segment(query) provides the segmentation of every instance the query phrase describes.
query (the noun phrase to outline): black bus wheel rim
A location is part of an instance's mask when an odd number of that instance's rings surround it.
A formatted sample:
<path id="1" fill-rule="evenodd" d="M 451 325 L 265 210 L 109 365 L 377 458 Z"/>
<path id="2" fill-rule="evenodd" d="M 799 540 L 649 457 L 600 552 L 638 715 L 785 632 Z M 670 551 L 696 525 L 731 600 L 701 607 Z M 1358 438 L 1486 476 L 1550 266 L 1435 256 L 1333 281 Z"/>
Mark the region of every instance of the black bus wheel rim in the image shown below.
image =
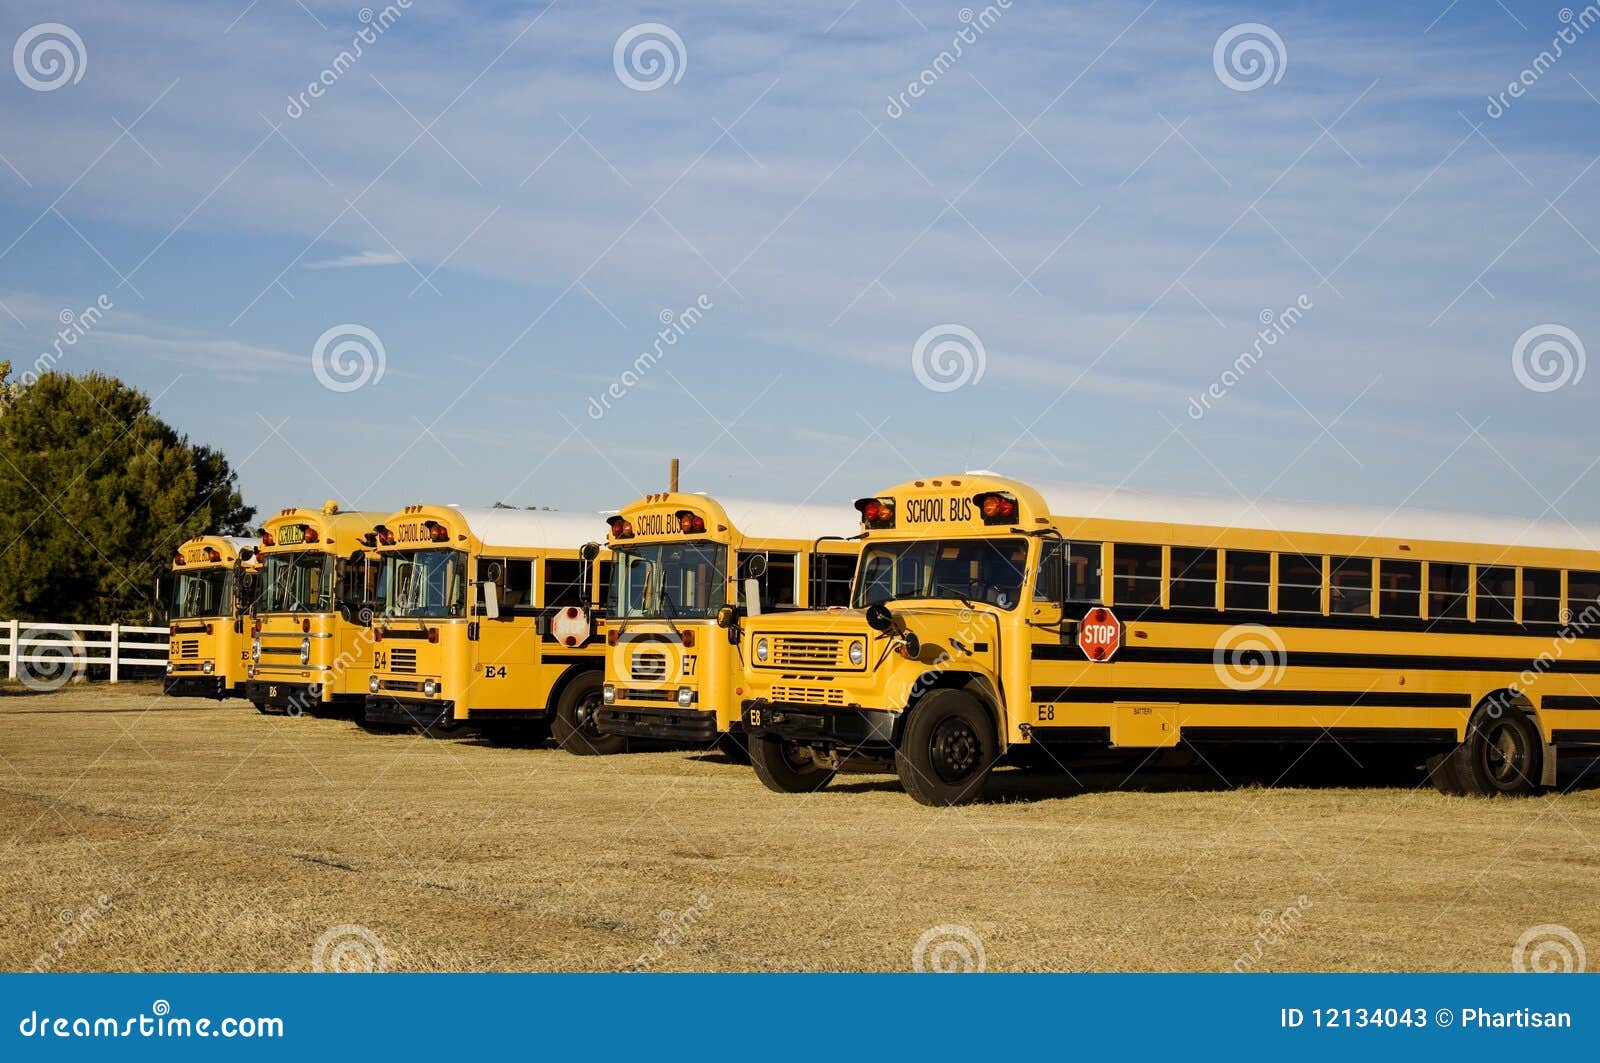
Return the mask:
<path id="1" fill-rule="evenodd" d="M 956 784 L 969 778 L 978 770 L 981 754 L 981 743 L 975 730 L 967 720 L 953 716 L 940 721 L 934 728 L 929 741 L 930 761 L 936 775 L 945 783 Z"/>

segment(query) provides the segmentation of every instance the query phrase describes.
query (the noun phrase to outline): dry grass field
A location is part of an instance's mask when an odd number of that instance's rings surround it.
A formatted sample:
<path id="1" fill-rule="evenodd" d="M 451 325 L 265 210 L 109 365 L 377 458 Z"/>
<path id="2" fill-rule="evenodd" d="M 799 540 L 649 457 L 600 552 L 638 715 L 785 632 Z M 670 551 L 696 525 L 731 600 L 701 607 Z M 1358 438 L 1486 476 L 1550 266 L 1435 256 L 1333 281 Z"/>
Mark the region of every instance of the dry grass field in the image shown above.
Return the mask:
<path id="1" fill-rule="evenodd" d="M 308 970 L 317 938 L 346 923 L 367 928 L 381 943 L 388 970 L 621 970 L 641 960 L 658 970 L 909 970 L 918 937 L 944 923 L 969 928 L 992 971 L 1224 971 L 1245 955 L 1254 970 L 1509 970 L 1514 942 L 1532 926 L 1558 923 L 1600 950 L 1600 777 L 1566 765 L 1562 793 L 1526 801 L 1450 799 L 1412 787 L 1228 787 L 1211 771 L 1079 771 L 1074 778 L 999 773 L 985 803 L 952 811 L 920 808 L 883 777 L 846 777 L 824 794 L 787 798 L 767 793 L 748 770 L 712 754 L 646 753 L 603 759 L 409 735 L 372 736 L 339 719 L 261 717 L 245 703 L 163 699 L 155 687 L 121 685 L 38 695 L 0 687 L 0 968 L 75 970 Z"/>

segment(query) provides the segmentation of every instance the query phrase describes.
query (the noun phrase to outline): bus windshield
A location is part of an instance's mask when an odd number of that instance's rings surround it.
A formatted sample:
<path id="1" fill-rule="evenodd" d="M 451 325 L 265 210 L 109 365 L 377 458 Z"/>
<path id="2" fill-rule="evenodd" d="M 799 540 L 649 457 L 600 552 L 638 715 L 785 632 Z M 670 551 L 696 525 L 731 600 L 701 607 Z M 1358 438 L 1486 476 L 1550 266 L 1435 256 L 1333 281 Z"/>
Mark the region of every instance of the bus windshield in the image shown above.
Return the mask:
<path id="1" fill-rule="evenodd" d="M 234 605 L 232 591 L 232 570 L 223 566 L 177 573 L 174 584 L 170 615 L 172 619 L 214 618 L 231 616 Z"/>
<path id="2" fill-rule="evenodd" d="M 619 619 L 712 619 L 726 601 L 728 546 L 708 541 L 687 541 L 615 548 L 615 562 L 608 600 L 608 616 Z"/>
<path id="3" fill-rule="evenodd" d="M 854 603 L 857 608 L 898 599 L 947 599 L 969 603 L 985 603 L 1005 609 L 1015 609 L 1022 597 L 1028 549 L 1027 541 L 1020 538 L 934 540 L 877 544 L 869 546 L 862 554 Z"/>
<path id="4" fill-rule="evenodd" d="M 467 558 L 463 551 L 444 549 L 423 549 L 385 553 L 376 586 L 377 607 L 387 616 L 398 618 L 440 618 L 462 616 L 465 609 Z"/>
<path id="5" fill-rule="evenodd" d="M 259 600 L 259 608 L 266 612 L 327 612 L 334 608 L 334 584 L 335 558 L 319 550 L 268 554 L 264 560 L 263 588 Z"/>

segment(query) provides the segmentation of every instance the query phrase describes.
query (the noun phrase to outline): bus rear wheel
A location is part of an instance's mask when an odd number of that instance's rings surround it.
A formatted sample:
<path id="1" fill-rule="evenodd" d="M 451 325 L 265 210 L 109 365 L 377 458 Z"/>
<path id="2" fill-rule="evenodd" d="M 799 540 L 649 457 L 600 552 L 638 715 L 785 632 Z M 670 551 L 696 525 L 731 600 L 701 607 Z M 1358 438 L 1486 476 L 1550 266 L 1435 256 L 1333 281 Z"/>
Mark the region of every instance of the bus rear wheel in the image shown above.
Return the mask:
<path id="1" fill-rule="evenodd" d="M 997 739 L 988 714 L 973 696 L 959 689 L 940 689 L 925 696 L 911 711 L 895 756 L 895 768 L 908 795 L 922 805 L 947 806 L 968 803 L 978 798 L 997 755 Z"/>
<path id="2" fill-rule="evenodd" d="M 1454 749 L 1428 762 L 1431 776 L 1437 788 L 1446 794 L 1495 796 L 1527 796 L 1540 790 L 1544 752 L 1542 739 L 1534 722 L 1526 713 L 1515 707 L 1498 704 L 1480 709 L 1471 719 L 1465 741 Z"/>
<path id="3" fill-rule="evenodd" d="M 809 793 L 824 789 L 832 780 L 835 772 L 818 766 L 808 751 L 777 738 L 757 735 L 747 737 L 750 761 L 758 778 L 768 789 L 778 793 Z"/>
<path id="4" fill-rule="evenodd" d="M 551 733 L 560 748 L 576 755 L 610 755 L 622 752 L 627 748 L 626 736 L 607 734 L 598 728 L 597 715 L 602 703 L 603 676 L 598 672 L 586 672 L 572 680 L 561 695 L 551 725 Z"/>

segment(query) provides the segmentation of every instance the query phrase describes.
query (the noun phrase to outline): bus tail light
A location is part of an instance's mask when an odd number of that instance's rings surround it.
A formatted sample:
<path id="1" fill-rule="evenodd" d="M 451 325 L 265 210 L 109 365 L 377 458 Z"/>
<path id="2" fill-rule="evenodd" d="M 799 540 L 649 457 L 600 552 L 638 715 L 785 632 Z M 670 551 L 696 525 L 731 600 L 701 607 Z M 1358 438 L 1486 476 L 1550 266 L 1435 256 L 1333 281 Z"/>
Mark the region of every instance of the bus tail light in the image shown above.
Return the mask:
<path id="1" fill-rule="evenodd" d="M 309 633 L 311 629 L 311 622 L 309 618 L 303 619 L 301 624 L 303 633 Z"/>
<path id="2" fill-rule="evenodd" d="M 389 546 L 394 545 L 396 541 L 394 533 L 388 528 L 382 525 L 378 525 L 374 527 L 374 531 L 377 541 L 380 545 Z"/>
<path id="3" fill-rule="evenodd" d="M 204 552 L 207 561 L 214 563 L 220 563 L 222 559 L 220 552 L 214 548 L 210 547 L 206 547 Z"/>
<path id="4" fill-rule="evenodd" d="M 434 521 L 424 521 L 424 527 L 427 528 L 429 536 L 431 542 L 438 543 L 447 542 L 449 537 L 449 532 L 447 527 Z"/>
<path id="5" fill-rule="evenodd" d="M 693 648 L 695 644 L 695 632 L 691 629 L 686 629 L 682 632 L 681 639 L 681 643 L 684 648 Z"/>
<path id="6" fill-rule="evenodd" d="M 855 507 L 861 513 L 864 526 L 869 529 L 882 529 L 895 527 L 895 501 L 891 498 L 866 498 L 855 501 Z"/>
<path id="7" fill-rule="evenodd" d="M 1018 512 L 1018 505 L 1015 496 L 1000 492 L 991 492 L 975 496 L 973 500 L 978 506 L 982 514 L 985 524 L 1005 524 L 1014 522 Z"/>
<path id="8" fill-rule="evenodd" d="M 704 519 L 691 511 L 678 511 L 675 515 L 681 533 L 688 534 L 705 533 L 706 527 Z"/>
<path id="9" fill-rule="evenodd" d="M 628 539 L 634 537 L 634 531 L 631 522 L 620 516 L 613 516 L 607 520 L 613 539 Z"/>
<path id="10" fill-rule="evenodd" d="M 380 627 L 374 627 L 374 641 L 379 642 L 383 641 L 384 633 L 384 629 Z"/>
<path id="11" fill-rule="evenodd" d="M 613 630 L 608 631 L 607 638 L 608 644 L 612 646 L 618 645 L 620 634 L 618 630 L 613 629 Z"/>
<path id="12" fill-rule="evenodd" d="M 213 634 L 214 629 L 212 624 L 208 622 L 204 627 L 204 633 L 209 636 Z"/>
<path id="13" fill-rule="evenodd" d="M 427 631 L 427 639 L 430 644 L 437 644 L 439 640 L 439 628 L 430 627 Z"/>
<path id="14" fill-rule="evenodd" d="M 174 556 L 174 566 L 184 566 L 186 563 L 185 559 L 181 553 Z"/>
<path id="15" fill-rule="evenodd" d="M 261 544 L 266 547 L 271 547 L 275 545 L 275 537 L 269 532 L 263 529 L 261 533 Z"/>
<path id="16" fill-rule="evenodd" d="M 305 543 L 315 543 L 319 541 L 319 534 L 315 528 L 306 525 L 302 525 L 302 541 Z"/>

